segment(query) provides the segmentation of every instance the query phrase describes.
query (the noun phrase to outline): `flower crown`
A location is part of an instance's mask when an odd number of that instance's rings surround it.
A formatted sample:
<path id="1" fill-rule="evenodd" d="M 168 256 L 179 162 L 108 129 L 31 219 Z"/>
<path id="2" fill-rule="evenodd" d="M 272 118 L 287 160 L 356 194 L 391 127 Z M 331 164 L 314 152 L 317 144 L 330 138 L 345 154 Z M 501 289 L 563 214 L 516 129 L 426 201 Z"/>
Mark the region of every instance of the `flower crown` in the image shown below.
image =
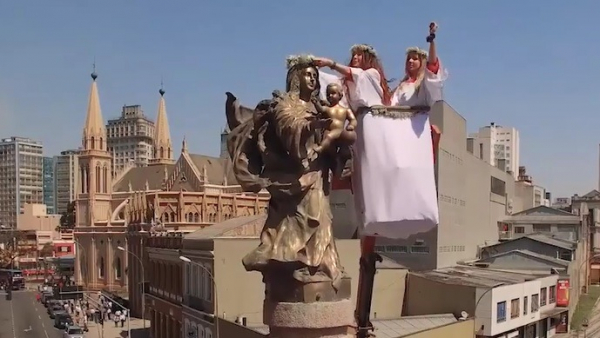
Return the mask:
<path id="1" fill-rule="evenodd" d="M 294 67 L 301 66 L 312 66 L 314 63 L 314 56 L 309 54 L 304 54 L 306 55 L 291 55 L 286 58 L 286 62 L 288 70 Z"/>
<path id="2" fill-rule="evenodd" d="M 368 53 L 376 57 L 378 56 L 376 51 L 372 46 L 364 44 L 355 44 L 350 48 L 351 53 L 358 51 L 365 53 Z"/>
<path id="3" fill-rule="evenodd" d="M 418 47 L 411 47 L 406 50 L 406 54 L 416 53 L 417 54 L 421 57 L 423 58 L 427 58 L 428 56 L 428 52 Z"/>

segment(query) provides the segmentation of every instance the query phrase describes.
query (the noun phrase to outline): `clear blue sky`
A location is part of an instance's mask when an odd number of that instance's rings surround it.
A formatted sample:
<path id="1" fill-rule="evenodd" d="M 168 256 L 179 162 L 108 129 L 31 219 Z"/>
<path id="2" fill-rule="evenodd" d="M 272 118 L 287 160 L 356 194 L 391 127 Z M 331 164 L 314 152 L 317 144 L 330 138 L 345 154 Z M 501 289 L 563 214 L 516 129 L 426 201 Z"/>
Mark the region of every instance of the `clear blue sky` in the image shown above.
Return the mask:
<path id="1" fill-rule="evenodd" d="M 93 60 L 96 59 L 103 119 L 118 117 L 122 104 L 141 104 L 148 115 L 155 119 L 160 81 L 164 77 L 171 131 L 176 150 L 185 134 L 191 152 L 217 155 L 219 147 L 219 133 L 224 124 L 224 91 L 232 91 L 250 106 L 284 84 L 286 55 L 305 52 L 347 60 L 349 46 L 355 43 L 371 43 L 382 55 L 389 77 L 399 77 L 405 47 L 423 45 L 428 23 L 433 19 L 440 24 L 438 39 L 439 52 L 450 73 L 444 98 L 467 119 L 470 132 L 490 122 L 519 128 L 521 139 L 521 160 L 536 182 L 552 191 L 554 196 L 584 193 L 598 185 L 598 113 L 600 106 L 600 72 L 597 16 L 600 11 L 600 1 L 483 1 L 479 0 L 399 1 L 236 1 L 166 0 L 94 1 L 0 0 L 0 137 L 15 135 L 31 137 L 43 141 L 48 155 L 80 146 Z"/>

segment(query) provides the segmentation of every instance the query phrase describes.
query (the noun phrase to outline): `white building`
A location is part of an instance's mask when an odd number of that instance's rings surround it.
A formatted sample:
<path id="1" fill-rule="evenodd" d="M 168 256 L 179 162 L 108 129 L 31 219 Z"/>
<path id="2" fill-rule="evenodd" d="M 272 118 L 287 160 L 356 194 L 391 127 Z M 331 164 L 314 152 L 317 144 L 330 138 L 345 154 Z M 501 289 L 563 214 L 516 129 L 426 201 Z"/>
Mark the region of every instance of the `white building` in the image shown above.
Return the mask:
<path id="1" fill-rule="evenodd" d="M 147 166 L 149 162 L 153 157 L 155 127 L 154 122 L 145 115 L 140 105 L 132 105 L 130 106 L 123 106 L 120 118 L 109 120 L 106 126 L 108 146 L 108 151 L 113 157 L 113 167 L 114 174 L 118 174 L 129 165 L 131 164 L 135 167 Z"/>
<path id="2" fill-rule="evenodd" d="M 15 228 L 17 227 L 17 217 L 23 210 L 24 204 L 43 204 L 43 147 L 42 143 L 28 138 L 18 137 L 11 137 L 0 140 L 0 225 Z"/>
<path id="3" fill-rule="evenodd" d="M 410 273 L 407 285 L 407 295 L 404 307 L 408 316 L 451 312 L 459 314 L 464 311 L 467 315 L 475 317 L 475 327 L 478 337 L 510 338 L 517 337 L 533 338 L 540 337 L 552 337 L 559 331 L 566 329 L 567 307 L 557 307 L 557 291 L 559 276 L 550 274 L 542 276 L 463 266 L 455 267 L 419 273 Z M 561 320 L 565 325 L 561 325 Z"/>
<path id="4" fill-rule="evenodd" d="M 488 163 L 499 168 L 511 173 L 516 179 L 520 162 L 520 148 L 519 133 L 515 128 L 498 126 L 493 121 L 489 126 L 481 127 L 477 133 L 472 133 L 469 137 L 468 142 L 472 142 L 473 154 Z"/>

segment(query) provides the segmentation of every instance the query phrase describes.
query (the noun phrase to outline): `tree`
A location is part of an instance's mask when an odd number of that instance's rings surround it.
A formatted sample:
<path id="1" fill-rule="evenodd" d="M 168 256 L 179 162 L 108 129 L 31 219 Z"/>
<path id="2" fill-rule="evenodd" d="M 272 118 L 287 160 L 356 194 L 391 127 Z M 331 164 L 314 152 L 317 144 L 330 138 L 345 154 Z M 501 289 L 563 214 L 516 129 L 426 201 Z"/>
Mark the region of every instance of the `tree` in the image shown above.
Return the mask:
<path id="1" fill-rule="evenodd" d="M 66 212 L 65 212 L 61 215 L 60 222 L 60 228 L 63 229 L 72 229 L 75 227 L 76 219 L 76 206 L 75 201 L 73 201 L 68 204 Z"/>
<path id="2" fill-rule="evenodd" d="M 0 267 L 5 268 L 10 268 L 15 259 L 20 255 L 24 254 L 28 250 L 23 250 L 19 245 L 24 239 L 24 233 L 20 231 L 14 229 L 10 229 L 2 228 L 0 231 Z"/>
<path id="3" fill-rule="evenodd" d="M 52 257 L 54 252 L 54 248 L 52 244 L 53 243 L 46 243 L 39 252 L 39 257 L 44 258 L 48 257 Z"/>

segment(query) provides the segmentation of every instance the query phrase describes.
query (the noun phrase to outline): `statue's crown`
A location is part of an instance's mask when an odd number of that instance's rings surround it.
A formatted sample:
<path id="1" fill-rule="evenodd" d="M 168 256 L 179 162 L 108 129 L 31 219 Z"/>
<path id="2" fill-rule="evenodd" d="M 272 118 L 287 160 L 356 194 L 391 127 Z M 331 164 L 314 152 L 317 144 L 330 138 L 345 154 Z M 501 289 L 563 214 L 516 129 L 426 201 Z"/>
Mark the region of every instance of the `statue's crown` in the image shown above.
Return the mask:
<path id="1" fill-rule="evenodd" d="M 294 67 L 303 66 L 307 66 L 305 67 L 312 66 L 314 63 L 314 56 L 309 54 L 306 54 L 302 55 L 293 55 L 289 56 L 286 58 L 287 68 L 288 70 Z"/>

